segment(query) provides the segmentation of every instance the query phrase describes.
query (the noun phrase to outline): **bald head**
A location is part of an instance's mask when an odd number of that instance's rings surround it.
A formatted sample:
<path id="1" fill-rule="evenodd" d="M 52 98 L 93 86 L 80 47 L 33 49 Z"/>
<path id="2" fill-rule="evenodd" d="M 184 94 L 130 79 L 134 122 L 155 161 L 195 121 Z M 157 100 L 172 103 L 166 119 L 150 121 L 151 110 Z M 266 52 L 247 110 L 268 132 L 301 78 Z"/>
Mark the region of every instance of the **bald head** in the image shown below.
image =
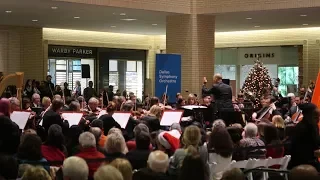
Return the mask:
<path id="1" fill-rule="evenodd" d="M 214 83 L 218 83 L 222 81 L 222 75 L 218 73 L 214 75 L 213 78 Z"/>
<path id="2" fill-rule="evenodd" d="M 160 172 L 165 173 L 167 170 L 169 164 L 169 160 L 168 155 L 163 152 L 158 150 L 159 151 L 155 151 L 151 152 L 148 158 L 148 165 L 152 171 L 156 172 Z"/>
<path id="3" fill-rule="evenodd" d="M 301 165 L 292 169 L 290 173 L 289 174 L 289 180 L 313 180 L 317 179 L 318 175 L 318 173 L 316 169 L 313 166 L 309 165 Z"/>

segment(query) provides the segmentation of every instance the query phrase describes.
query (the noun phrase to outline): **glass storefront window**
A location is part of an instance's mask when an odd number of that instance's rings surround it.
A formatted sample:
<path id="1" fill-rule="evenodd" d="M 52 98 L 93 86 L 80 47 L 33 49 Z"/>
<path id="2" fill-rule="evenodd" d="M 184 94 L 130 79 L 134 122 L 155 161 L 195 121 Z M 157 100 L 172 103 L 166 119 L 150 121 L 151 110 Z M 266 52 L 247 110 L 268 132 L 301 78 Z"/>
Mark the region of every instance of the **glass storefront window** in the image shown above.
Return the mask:
<path id="1" fill-rule="evenodd" d="M 128 93 L 133 92 L 137 97 L 141 99 L 142 97 L 144 84 L 143 83 L 143 65 L 142 61 L 113 60 L 109 60 L 109 85 L 115 86 L 114 87 L 114 92 L 115 94 L 118 89 L 121 92 L 125 89 Z"/>
<path id="2" fill-rule="evenodd" d="M 80 80 L 82 92 L 84 88 L 88 86 L 88 82 L 91 81 L 95 82 L 94 79 L 94 59 L 64 59 L 58 58 L 60 59 L 49 59 L 48 62 L 48 75 L 52 75 L 52 82 L 56 85 L 63 85 L 64 82 L 67 82 L 69 85 L 69 87 L 72 91 L 75 87 L 75 82 Z M 84 64 L 89 64 L 90 66 L 90 78 L 82 78 L 82 74 L 81 65 Z"/>
<path id="3" fill-rule="evenodd" d="M 297 92 L 298 84 L 298 80 L 299 70 L 298 66 L 292 66 L 288 67 L 278 67 L 278 77 L 280 80 L 280 82 L 279 89 L 282 95 L 285 96 L 290 92 Z"/>
<path id="4" fill-rule="evenodd" d="M 236 80 L 236 65 L 215 65 L 214 68 L 214 72 L 217 73 L 221 74 L 224 80 L 225 79 Z"/>

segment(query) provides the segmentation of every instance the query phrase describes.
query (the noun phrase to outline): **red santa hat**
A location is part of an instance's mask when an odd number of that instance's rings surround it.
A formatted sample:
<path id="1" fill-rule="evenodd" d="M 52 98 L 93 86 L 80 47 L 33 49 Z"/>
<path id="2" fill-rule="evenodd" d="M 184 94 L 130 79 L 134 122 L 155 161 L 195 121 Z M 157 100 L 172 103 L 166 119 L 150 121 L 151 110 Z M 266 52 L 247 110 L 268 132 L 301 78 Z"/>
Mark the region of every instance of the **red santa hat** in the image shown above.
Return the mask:
<path id="1" fill-rule="evenodd" d="M 173 152 L 180 147 L 180 138 L 181 134 L 178 130 L 174 129 L 170 131 L 166 131 L 162 132 L 158 135 L 158 139 L 161 145 L 165 147 L 166 149 L 170 149 Z"/>

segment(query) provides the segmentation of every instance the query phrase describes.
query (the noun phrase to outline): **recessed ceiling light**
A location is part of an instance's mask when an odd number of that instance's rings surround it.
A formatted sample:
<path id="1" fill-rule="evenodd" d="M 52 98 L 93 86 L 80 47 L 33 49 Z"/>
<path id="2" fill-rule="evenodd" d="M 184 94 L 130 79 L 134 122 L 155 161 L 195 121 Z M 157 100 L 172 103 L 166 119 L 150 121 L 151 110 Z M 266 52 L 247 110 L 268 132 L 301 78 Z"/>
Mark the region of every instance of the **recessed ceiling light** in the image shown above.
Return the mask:
<path id="1" fill-rule="evenodd" d="M 245 18 L 248 20 L 252 20 L 252 18 L 250 17 Z"/>
<path id="2" fill-rule="evenodd" d="M 113 13 L 113 15 L 116 15 L 116 13 Z"/>
<path id="3" fill-rule="evenodd" d="M 38 22 L 38 20 L 34 19 L 33 18 L 32 22 Z"/>
<path id="4" fill-rule="evenodd" d="M 75 15 L 74 19 L 80 19 L 80 17 L 76 16 Z"/>
<path id="5" fill-rule="evenodd" d="M 259 28 L 261 26 L 254 26 L 255 28 Z"/>
<path id="6" fill-rule="evenodd" d="M 125 16 L 127 14 L 125 13 L 120 13 L 121 16 Z"/>
<path id="7" fill-rule="evenodd" d="M 122 19 L 120 20 L 127 21 L 136 21 L 138 19 L 131 19 L 127 18 L 129 19 Z"/>
<path id="8" fill-rule="evenodd" d="M 58 9 L 58 7 L 54 6 L 50 8 L 54 10 Z"/>
<path id="9" fill-rule="evenodd" d="M 308 15 L 304 14 L 299 15 L 302 17 L 306 17 Z"/>
<path id="10" fill-rule="evenodd" d="M 12 11 L 8 10 L 4 12 L 8 13 L 12 13 Z"/>
<path id="11" fill-rule="evenodd" d="M 157 26 L 159 24 L 152 24 L 153 26 Z"/>
<path id="12" fill-rule="evenodd" d="M 310 24 L 301 24 L 304 26 L 308 26 Z"/>
<path id="13" fill-rule="evenodd" d="M 109 26 L 112 28 L 116 28 L 116 26 Z"/>

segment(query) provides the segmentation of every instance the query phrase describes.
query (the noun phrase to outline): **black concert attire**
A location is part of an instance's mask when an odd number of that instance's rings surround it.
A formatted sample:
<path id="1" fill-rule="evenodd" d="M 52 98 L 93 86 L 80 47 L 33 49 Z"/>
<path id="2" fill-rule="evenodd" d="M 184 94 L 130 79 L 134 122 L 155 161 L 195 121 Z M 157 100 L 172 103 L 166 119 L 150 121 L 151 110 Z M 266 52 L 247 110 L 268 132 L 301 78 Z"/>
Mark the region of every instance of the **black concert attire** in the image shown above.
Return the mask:
<path id="1" fill-rule="evenodd" d="M 233 123 L 234 109 L 232 102 L 232 90 L 230 86 L 221 82 L 220 82 L 213 85 L 212 88 L 208 89 L 204 85 L 202 89 L 202 94 L 211 94 L 214 96 L 215 102 L 216 107 L 220 118 L 224 120 L 227 126 Z"/>
<path id="2" fill-rule="evenodd" d="M 99 118 L 99 119 L 103 121 L 104 135 L 106 135 L 107 136 L 110 129 L 112 128 L 116 128 L 121 129 L 121 127 L 114 119 L 111 115 L 107 114 L 103 115 Z"/>
<path id="3" fill-rule="evenodd" d="M 84 89 L 84 93 L 83 94 L 86 101 L 87 103 L 91 97 L 98 97 L 98 96 L 95 89 L 91 87 L 88 87 Z"/>

